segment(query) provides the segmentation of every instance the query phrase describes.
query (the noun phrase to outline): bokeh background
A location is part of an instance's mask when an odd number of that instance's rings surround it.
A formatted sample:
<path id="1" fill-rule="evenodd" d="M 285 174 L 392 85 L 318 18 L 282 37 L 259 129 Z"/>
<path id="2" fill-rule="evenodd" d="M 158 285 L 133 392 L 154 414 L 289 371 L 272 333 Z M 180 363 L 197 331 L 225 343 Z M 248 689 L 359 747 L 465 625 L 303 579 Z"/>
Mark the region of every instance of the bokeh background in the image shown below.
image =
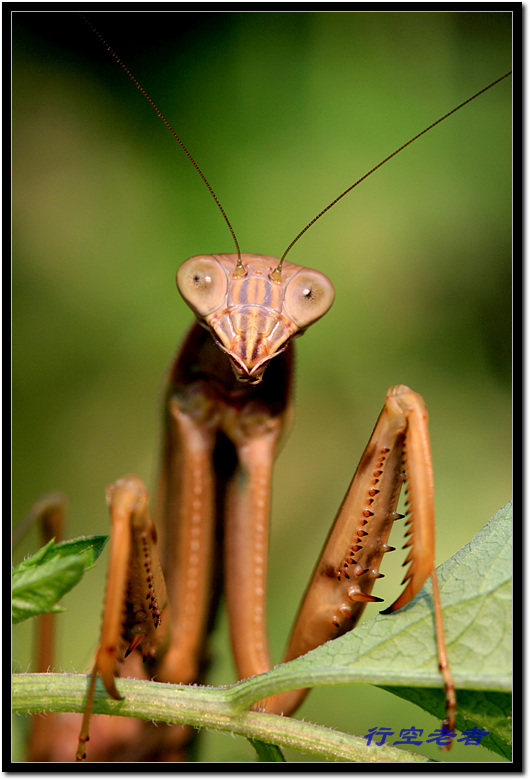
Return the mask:
<path id="1" fill-rule="evenodd" d="M 234 251 L 227 228 L 199 178 L 157 116 L 75 13 L 17 12 L 13 15 L 14 152 L 13 371 L 13 516 L 15 526 L 41 494 L 58 488 L 70 496 L 68 536 L 107 532 L 104 486 L 126 472 L 137 472 L 152 486 L 156 469 L 162 376 L 192 317 L 178 296 L 173 279 L 179 263 L 192 254 Z M 391 384 L 407 383 L 425 397 L 430 411 L 437 508 L 437 564 L 445 560 L 470 539 L 511 495 L 511 80 L 507 79 L 432 131 L 359 186 L 303 237 L 288 259 L 326 272 L 337 285 L 333 310 L 299 342 L 296 427 L 277 464 L 271 542 L 269 619 L 273 652 L 279 662 L 296 608 L 321 545 Z M 115 49 L 169 119 L 205 172 L 233 223 L 243 251 L 280 255 L 297 232 L 334 197 L 406 140 L 511 67 L 511 15 L 507 13 L 151 13 L 90 13 L 92 22 Z M 298 716 L 362 735 L 375 726 L 439 728 L 437 721 L 391 695 L 366 685 L 315 689 Z M 97 643 L 106 557 L 63 602 L 69 611 L 59 618 L 57 670 L 86 670 Z M 244 740 L 204 734 L 204 761 L 253 760 L 253 751 Z M 217 659 L 210 680 L 220 684 L 235 680 L 222 616 L 213 642 Z M 394 599 L 402 576 L 400 552 L 388 557 L 377 595 Z M 15 667 L 27 670 L 31 654 L 31 625 L 18 626 L 14 635 Z M 497 758 L 484 749 L 458 746 L 443 760 L 490 761 Z M 35 531 L 15 551 L 15 561 L 38 547 Z M 417 749 L 440 760 L 438 749 L 424 745 Z M 24 721 L 17 717 L 18 742 L 23 741 Z M 290 760 L 312 760 L 292 753 Z"/>

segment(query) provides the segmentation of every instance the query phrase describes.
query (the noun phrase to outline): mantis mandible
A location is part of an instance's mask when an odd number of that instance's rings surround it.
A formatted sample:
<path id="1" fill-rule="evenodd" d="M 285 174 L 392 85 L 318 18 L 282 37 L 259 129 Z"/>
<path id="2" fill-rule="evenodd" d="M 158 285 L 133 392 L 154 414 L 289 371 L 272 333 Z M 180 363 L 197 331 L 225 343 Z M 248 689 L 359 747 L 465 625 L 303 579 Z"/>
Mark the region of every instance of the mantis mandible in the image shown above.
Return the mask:
<path id="1" fill-rule="evenodd" d="M 234 265 L 236 263 L 236 259 L 234 258 L 232 261 L 232 265 Z M 272 363 L 271 365 L 267 370 L 267 371 L 271 371 L 272 369 Z M 287 263 L 286 265 L 285 263 L 284 268 L 288 268 Z M 267 376 L 267 373 L 265 373 L 265 376 Z M 244 260 L 243 264 L 243 266 L 245 262 Z"/>

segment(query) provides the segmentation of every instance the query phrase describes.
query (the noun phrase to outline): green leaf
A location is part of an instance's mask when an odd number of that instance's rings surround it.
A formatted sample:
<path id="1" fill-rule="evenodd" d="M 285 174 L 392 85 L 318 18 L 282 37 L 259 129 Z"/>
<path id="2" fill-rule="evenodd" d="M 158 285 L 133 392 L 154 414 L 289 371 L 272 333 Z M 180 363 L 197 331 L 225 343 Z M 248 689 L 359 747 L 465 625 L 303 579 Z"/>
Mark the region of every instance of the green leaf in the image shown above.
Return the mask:
<path id="1" fill-rule="evenodd" d="M 489 747 L 506 756 L 508 741 L 506 737 L 506 705 L 511 687 L 511 503 L 500 510 L 472 540 L 438 569 L 448 652 L 457 691 L 463 701 L 462 715 L 457 722 L 458 729 L 468 728 L 470 723 L 480 725 L 491 733 Z M 380 615 L 360 625 L 357 630 L 325 644 L 304 656 L 239 684 L 237 694 L 242 707 L 280 691 L 308 687 L 359 682 L 370 683 L 387 688 L 391 687 L 405 698 L 407 688 L 421 689 L 421 693 L 407 696 L 431 712 L 443 717 L 444 703 L 441 679 L 438 669 L 432 605 L 432 588 L 429 581 L 412 603 L 394 615 Z M 499 719 L 496 712 L 488 718 L 485 694 L 469 697 L 462 696 L 462 690 L 504 693 L 496 701 L 503 715 Z"/>
<path id="2" fill-rule="evenodd" d="M 59 612 L 64 610 L 56 602 L 82 578 L 84 572 L 93 566 L 108 538 L 106 535 L 90 536 L 56 544 L 53 539 L 33 555 L 23 561 L 14 568 L 12 574 L 12 622 L 16 623 L 45 612 Z"/>
<path id="3" fill-rule="evenodd" d="M 512 551 L 512 508 L 510 502 L 499 511 L 471 542 L 456 553 L 438 572 L 446 579 L 441 591 L 448 645 L 448 652 L 457 685 L 457 728 L 461 731 L 476 726 L 490 732 L 480 744 L 507 758 L 511 758 L 511 695 L 500 691 L 511 691 L 511 639 L 512 635 L 511 586 Z M 400 697 L 410 700 L 437 717 L 443 717 L 444 699 L 440 689 L 424 690 L 383 686 Z"/>
<path id="4" fill-rule="evenodd" d="M 260 762 L 285 762 L 285 759 L 281 750 L 277 745 L 272 744 L 248 737 L 248 740 L 255 750 Z"/>
<path id="5" fill-rule="evenodd" d="M 81 556 L 84 562 L 85 569 L 91 568 L 99 556 L 108 539 L 108 535 L 93 535 L 80 537 L 58 543 L 53 539 L 41 548 L 33 555 L 23 560 L 13 571 L 14 573 L 21 569 L 34 567 L 40 563 L 46 562 L 58 557 L 64 558 L 70 556 Z"/>
<path id="6" fill-rule="evenodd" d="M 504 758 L 511 759 L 512 724 L 512 696 L 507 693 L 498 693 L 490 691 L 477 691 L 457 690 L 457 730 L 461 733 L 468 729 L 475 727 L 483 729 L 488 732 L 488 736 L 481 738 L 480 745 L 500 755 Z M 436 690 L 417 688 L 405 688 L 381 686 L 386 690 L 402 698 L 412 702 L 441 720 L 444 716 L 444 698 L 441 689 Z"/>
<path id="7" fill-rule="evenodd" d="M 82 561 L 73 555 L 63 559 L 57 559 L 43 563 L 37 567 L 24 569 L 14 572 L 12 591 L 12 622 L 16 623 L 33 616 L 47 612 L 59 612 L 64 610 L 57 605 L 56 601 L 76 584 L 81 578 L 84 570 Z"/>

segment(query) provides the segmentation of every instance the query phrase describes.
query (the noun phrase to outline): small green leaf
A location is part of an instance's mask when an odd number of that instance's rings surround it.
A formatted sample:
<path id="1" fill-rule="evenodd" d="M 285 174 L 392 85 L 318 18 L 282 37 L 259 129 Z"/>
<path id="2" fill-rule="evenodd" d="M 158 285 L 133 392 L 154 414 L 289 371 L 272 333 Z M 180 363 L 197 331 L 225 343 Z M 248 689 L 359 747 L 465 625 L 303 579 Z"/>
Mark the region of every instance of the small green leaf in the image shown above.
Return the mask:
<path id="1" fill-rule="evenodd" d="M 276 745 L 251 738 L 247 739 L 255 750 L 258 756 L 259 762 L 285 762 L 284 756 L 280 748 Z"/>
<path id="2" fill-rule="evenodd" d="M 64 610 L 55 603 L 81 579 L 84 569 L 82 560 L 74 555 L 64 558 L 56 558 L 34 567 L 24 568 L 14 572 L 12 590 L 12 622 L 17 623 L 30 617 L 47 612 L 59 612 Z"/>
<path id="3" fill-rule="evenodd" d="M 81 556 L 83 560 L 85 570 L 92 567 L 101 553 L 108 539 L 108 535 L 95 535 L 80 537 L 72 540 L 64 541 L 56 545 L 55 552 L 65 557 L 72 555 Z"/>
<path id="4" fill-rule="evenodd" d="M 53 539 L 33 555 L 21 562 L 12 572 L 12 622 L 16 623 L 45 612 L 59 612 L 63 610 L 56 602 L 82 578 L 84 571 L 93 566 L 107 540 L 108 536 L 97 536 L 85 537 L 57 544 Z"/>

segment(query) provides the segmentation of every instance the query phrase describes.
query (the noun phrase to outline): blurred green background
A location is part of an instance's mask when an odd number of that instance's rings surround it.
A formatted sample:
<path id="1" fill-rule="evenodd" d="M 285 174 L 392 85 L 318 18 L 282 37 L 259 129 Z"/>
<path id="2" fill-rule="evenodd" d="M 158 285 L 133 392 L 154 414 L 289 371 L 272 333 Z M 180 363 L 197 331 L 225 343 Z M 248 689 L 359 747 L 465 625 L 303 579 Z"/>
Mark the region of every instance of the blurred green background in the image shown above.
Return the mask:
<path id="1" fill-rule="evenodd" d="M 199 177 L 155 114 L 75 13 L 14 13 L 13 18 L 14 66 L 13 460 L 15 525 L 42 493 L 59 488 L 70 496 L 68 536 L 107 532 L 104 487 L 123 473 L 135 472 L 154 484 L 163 374 L 192 317 L 179 298 L 173 281 L 178 264 L 192 254 L 233 251 L 230 235 Z M 425 396 L 430 412 L 437 509 L 437 564 L 468 542 L 511 494 L 511 82 L 509 78 L 432 131 L 363 183 L 312 228 L 293 249 L 289 260 L 325 271 L 337 285 L 333 310 L 299 342 L 296 429 L 277 463 L 271 542 L 269 619 L 274 656 L 279 661 L 296 608 L 323 541 L 391 384 L 404 382 Z M 280 255 L 297 232 L 334 197 L 406 140 L 511 67 L 511 15 L 507 13 L 350 13 L 94 13 L 89 17 L 151 95 L 196 158 L 231 219 L 243 251 Z M 439 728 L 437 720 L 375 688 L 347 686 L 313 691 L 298 716 L 362 735 L 373 726 Z M 57 670 L 86 670 L 97 642 L 106 562 L 102 562 L 64 602 L 69 611 L 60 617 Z M 253 751 L 244 741 L 204 734 L 204 761 L 253 760 Z M 223 618 L 216 633 L 213 683 L 234 681 Z M 402 576 L 400 552 L 384 561 L 386 577 L 376 591 L 387 600 L 395 598 Z M 31 625 L 18 626 L 13 639 L 16 669 L 28 669 L 31 652 Z M 492 761 L 497 757 L 483 749 L 458 746 L 443 761 Z M 16 549 L 16 561 L 37 547 L 35 531 Z M 439 750 L 423 745 L 417 750 L 441 760 Z M 293 753 L 290 760 L 311 760 Z"/>

